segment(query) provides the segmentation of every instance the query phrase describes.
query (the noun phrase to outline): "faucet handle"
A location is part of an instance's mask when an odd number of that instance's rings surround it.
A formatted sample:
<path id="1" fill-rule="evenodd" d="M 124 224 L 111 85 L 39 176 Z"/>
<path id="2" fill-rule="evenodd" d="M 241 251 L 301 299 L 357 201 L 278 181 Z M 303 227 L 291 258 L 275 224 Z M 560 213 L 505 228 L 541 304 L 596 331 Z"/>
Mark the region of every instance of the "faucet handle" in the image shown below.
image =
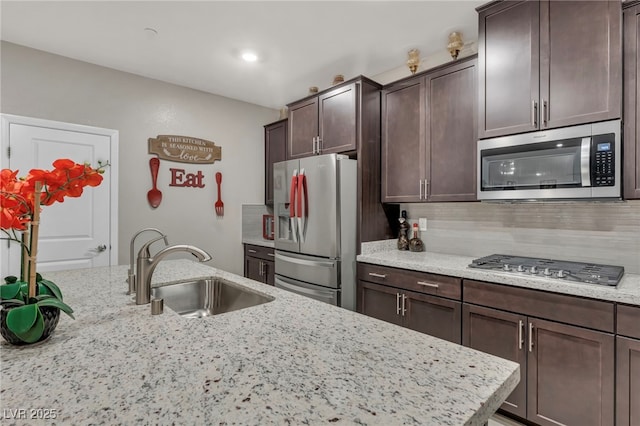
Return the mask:
<path id="1" fill-rule="evenodd" d="M 138 253 L 138 258 L 142 257 L 144 258 L 148 258 L 151 256 L 150 253 L 150 246 L 154 243 L 164 238 L 165 244 L 169 245 L 168 244 L 167 235 L 163 235 L 159 237 L 158 237 L 147 242 L 142 246 Z"/>

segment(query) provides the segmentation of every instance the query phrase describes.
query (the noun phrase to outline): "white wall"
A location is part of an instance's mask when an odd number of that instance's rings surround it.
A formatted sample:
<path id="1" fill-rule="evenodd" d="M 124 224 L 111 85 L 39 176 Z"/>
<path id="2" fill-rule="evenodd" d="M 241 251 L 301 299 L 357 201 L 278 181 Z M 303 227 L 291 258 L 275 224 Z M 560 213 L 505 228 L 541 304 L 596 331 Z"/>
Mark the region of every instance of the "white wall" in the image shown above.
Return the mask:
<path id="1" fill-rule="evenodd" d="M 201 247 L 213 255 L 212 265 L 228 271 L 242 275 L 243 269 L 242 231 L 241 226 L 242 204 L 262 204 L 264 183 L 264 146 L 263 125 L 278 119 L 278 111 L 110 69 L 9 43 L 1 42 L 0 112 L 114 129 L 119 130 L 119 264 L 128 263 L 130 237 L 139 229 L 150 226 L 160 228 L 169 235 L 171 243 L 187 243 Z M 164 193 L 161 205 L 155 210 L 149 206 L 146 195 L 151 186 L 148 160 L 147 139 L 160 134 L 184 135 L 210 140 L 222 147 L 222 160 L 212 165 L 198 165 L 161 161 L 158 187 Z M 205 176 L 205 188 L 187 188 L 169 187 L 171 168 L 183 168 L 193 173 L 201 170 Z M 225 206 L 224 218 L 217 218 L 214 211 L 216 195 L 214 174 L 219 171 L 223 174 L 222 196 Z"/>

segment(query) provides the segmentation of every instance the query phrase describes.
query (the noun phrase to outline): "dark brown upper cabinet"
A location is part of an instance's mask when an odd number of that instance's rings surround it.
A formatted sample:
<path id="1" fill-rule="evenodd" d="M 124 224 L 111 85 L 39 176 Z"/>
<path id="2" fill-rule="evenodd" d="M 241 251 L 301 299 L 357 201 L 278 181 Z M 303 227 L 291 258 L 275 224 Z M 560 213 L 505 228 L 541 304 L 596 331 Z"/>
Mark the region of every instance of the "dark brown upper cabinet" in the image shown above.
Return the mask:
<path id="1" fill-rule="evenodd" d="M 485 138 L 611 119 L 621 118 L 622 82 L 621 4 L 617 1 L 504 1 L 479 8 L 478 70 L 479 74 L 479 138 Z"/>
<path id="2" fill-rule="evenodd" d="M 273 164 L 282 161 L 286 159 L 287 136 L 288 126 L 288 120 L 284 119 L 264 126 L 265 134 L 265 204 L 269 205 L 273 205 Z"/>
<path id="3" fill-rule="evenodd" d="M 388 217 L 397 220 L 399 212 L 390 205 L 383 205 L 380 201 L 380 112 L 381 104 L 380 97 L 381 85 L 363 76 L 358 76 L 339 85 L 332 87 L 317 94 L 288 104 L 289 112 L 287 159 L 299 158 L 318 154 L 337 153 L 347 154 L 352 158 L 357 158 L 357 218 L 357 252 L 359 253 L 361 242 L 374 241 L 394 237 Z"/>
<path id="4" fill-rule="evenodd" d="M 389 203 L 438 201 L 465 201 L 476 200 L 477 80 L 475 56 L 425 72 L 414 77 L 390 84 L 382 92 L 382 201 Z"/>
<path id="5" fill-rule="evenodd" d="M 640 81 L 638 77 L 638 69 L 640 69 L 640 2 L 631 2 L 624 11 L 624 95 L 624 163 L 623 190 L 625 199 L 640 199 L 640 95 Z"/>
<path id="6" fill-rule="evenodd" d="M 289 140 L 287 154 L 289 159 L 299 158 L 313 155 L 335 153 L 351 153 L 356 151 L 358 138 L 358 108 L 362 83 L 369 84 L 360 78 L 323 92 L 313 97 L 307 98 L 288 105 L 289 109 Z"/>

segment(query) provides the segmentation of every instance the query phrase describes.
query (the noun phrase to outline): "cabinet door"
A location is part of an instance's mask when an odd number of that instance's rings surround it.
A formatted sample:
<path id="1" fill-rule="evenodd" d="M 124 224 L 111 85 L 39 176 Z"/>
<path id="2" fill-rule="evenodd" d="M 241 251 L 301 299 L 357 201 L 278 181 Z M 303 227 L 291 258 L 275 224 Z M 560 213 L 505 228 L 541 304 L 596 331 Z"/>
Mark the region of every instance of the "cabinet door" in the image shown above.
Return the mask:
<path id="1" fill-rule="evenodd" d="M 622 13 L 620 3 L 611 1 L 547 1 L 540 1 L 540 78 L 541 128 L 550 128 L 620 118 L 622 99 L 621 93 L 622 79 L 621 21 Z"/>
<path id="2" fill-rule="evenodd" d="M 420 77 L 393 85 L 383 91 L 382 104 L 382 202 L 392 203 L 422 201 L 422 180 L 426 175 L 425 116 L 426 103 L 424 97 L 424 78 Z"/>
<path id="3" fill-rule="evenodd" d="M 411 329 L 459 344 L 461 343 L 461 303 L 443 298 L 424 295 L 419 293 L 409 292 L 404 292 L 404 325 Z"/>
<path id="4" fill-rule="evenodd" d="M 262 260 L 249 256 L 245 256 L 245 277 L 257 281 L 264 282 L 262 274 Z"/>
<path id="5" fill-rule="evenodd" d="M 426 193 L 428 201 L 467 201 L 476 199 L 477 95 L 476 60 L 461 63 L 426 77 L 427 100 L 426 137 L 428 142 L 427 159 L 429 166 L 429 176 L 426 187 Z"/>
<path id="6" fill-rule="evenodd" d="M 289 127 L 287 157 L 289 159 L 300 158 L 314 155 L 313 148 L 313 141 L 318 135 L 318 98 L 314 97 L 289 105 Z"/>
<path id="7" fill-rule="evenodd" d="M 520 382 L 501 407 L 504 410 L 523 418 L 526 417 L 526 390 L 526 384 L 527 360 L 525 344 L 525 328 L 527 319 L 525 316 L 463 303 L 462 326 L 462 344 L 469 347 L 503 358 L 516 362 L 520 364 Z"/>
<path id="8" fill-rule="evenodd" d="M 624 17 L 624 110 L 624 171 L 624 199 L 640 199 L 640 80 L 637 73 L 640 68 L 640 4 L 624 10 Z"/>
<path id="9" fill-rule="evenodd" d="M 265 204 L 269 205 L 273 205 L 273 164 L 277 162 L 284 161 L 286 158 L 287 134 L 288 120 L 283 120 L 278 122 L 265 126 Z"/>
<path id="10" fill-rule="evenodd" d="M 274 286 L 275 284 L 275 271 L 274 262 L 270 261 L 263 261 L 263 279 L 262 281 L 267 284 L 270 285 Z"/>
<path id="11" fill-rule="evenodd" d="M 539 3 L 534 1 L 500 3 L 479 13 L 478 69 L 479 75 L 479 138 L 485 138 L 529 131 L 538 129 L 539 67 Z"/>
<path id="12" fill-rule="evenodd" d="M 529 318 L 528 333 L 528 342 L 529 349 L 527 379 L 527 419 L 543 426 L 558 425 L 605 426 L 614 424 L 614 339 L 613 335 L 558 323 Z"/>
<path id="13" fill-rule="evenodd" d="M 402 325 L 402 317 L 400 314 L 401 290 L 394 288 L 375 284 L 358 280 L 358 312 L 368 316 L 398 325 Z"/>
<path id="14" fill-rule="evenodd" d="M 322 154 L 350 152 L 356 150 L 357 146 L 357 136 L 356 131 L 357 127 L 356 106 L 356 102 L 358 95 L 359 84 L 354 83 L 326 93 L 319 96 L 319 120 L 320 152 Z"/>
<path id="15" fill-rule="evenodd" d="M 616 424 L 619 426 L 631 426 L 640 424 L 640 340 L 632 339 L 617 336 L 616 341 L 617 360 L 616 401 Z"/>

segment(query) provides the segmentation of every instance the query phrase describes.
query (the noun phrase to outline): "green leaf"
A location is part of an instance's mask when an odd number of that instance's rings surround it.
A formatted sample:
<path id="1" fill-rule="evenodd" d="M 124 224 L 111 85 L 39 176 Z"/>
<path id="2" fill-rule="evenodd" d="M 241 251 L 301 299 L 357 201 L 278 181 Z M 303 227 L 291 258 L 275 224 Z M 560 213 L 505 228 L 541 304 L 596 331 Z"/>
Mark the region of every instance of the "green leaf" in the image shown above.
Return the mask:
<path id="1" fill-rule="evenodd" d="M 7 306 L 11 307 L 16 306 L 23 305 L 26 303 L 22 300 L 16 299 L 2 299 L 2 301 L 0 303 L 3 306 Z"/>
<path id="2" fill-rule="evenodd" d="M 40 291 L 40 294 L 50 294 L 62 301 L 63 299 L 62 293 L 58 286 L 54 283 L 48 280 L 42 279 L 37 283 L 45 288 L 46 288 L 47 292 L 44 292 Z"/>
<path id="3" fill-rule="evenodd" d="M 32 343 L 36 342 L 41 338 L 44 331 L 44 319 L 40 311 L 37 309 L 36 319 L 33 325 L 30 329 L 23 333 L 19 333 L 14 331 L 14 334 L 22 340 L 28 343 Z M 35 306 L 34 304 L 29 306 Z"/>
<path id="4" fill-rule="evenodd" d="M 0 299 L 4 300 L 9 299 L 14 299 L 18 298 L 18 294 L 19 294 L 21 289 L 21 285 L 18 281 L 17 283 L 1 285 L 0 288 Z"/>
<path id="5" fill-rule="evenodd" d="M 38 306 L 34 304 L 28 304 L 16 308 L 10 309 L 7 314 L 6 321 L 7 326 L 14 334 L 19 335 L 27 332 L 34 326 L 39 314 L 41 316 Z"/>
<path id="6" fill-rule="evenodd" d="M 72 318 L 75 319 L 73 315 L 73 309 L 69 306 L 61 301 L 51 296 L 47 296 L 38 301 L 37 304 L 39 306 L 47 306 L 59 308 L 60 310 L 64 312 Z"/>

